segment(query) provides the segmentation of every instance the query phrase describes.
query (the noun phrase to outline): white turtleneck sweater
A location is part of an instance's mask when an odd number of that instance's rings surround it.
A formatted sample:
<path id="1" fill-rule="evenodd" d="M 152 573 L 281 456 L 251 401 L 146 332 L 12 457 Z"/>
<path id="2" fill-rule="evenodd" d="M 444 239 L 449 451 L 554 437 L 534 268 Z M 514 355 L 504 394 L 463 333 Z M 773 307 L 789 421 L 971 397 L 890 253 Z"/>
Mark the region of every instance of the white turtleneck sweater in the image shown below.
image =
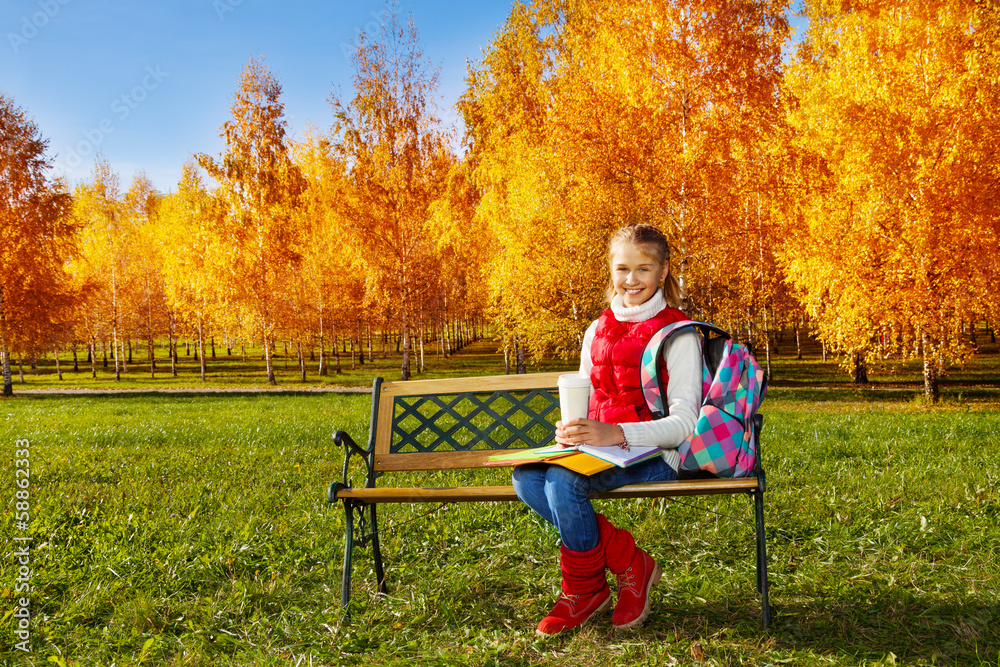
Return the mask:
<path id="1" fill-rule="evenodd" d="M 620 424 L 629 443 L 638 446 L 657 446 L 663 449 L 662 458 L 677 471 L 680 467 L 680 458 L 676 448 L 693 433 L 702 400 L 702 390 L 700 337 L 693 330 L 680 332 L 668 338 L 663 347 L 663 353 L 669 378 L 666 393 L 667 417 L 652 421 Z M 639 306 L 625 307 L 619 294 L 611 301 L 611 310 L 620 322 L 634 322 L 645 321 L 667 306 L 661 289 L 654 296 Z M 596 319 L 585 332 L 581 353 L 580 374 L 590 376 L 592 368 L 591 348 L 597 324 Z"/>

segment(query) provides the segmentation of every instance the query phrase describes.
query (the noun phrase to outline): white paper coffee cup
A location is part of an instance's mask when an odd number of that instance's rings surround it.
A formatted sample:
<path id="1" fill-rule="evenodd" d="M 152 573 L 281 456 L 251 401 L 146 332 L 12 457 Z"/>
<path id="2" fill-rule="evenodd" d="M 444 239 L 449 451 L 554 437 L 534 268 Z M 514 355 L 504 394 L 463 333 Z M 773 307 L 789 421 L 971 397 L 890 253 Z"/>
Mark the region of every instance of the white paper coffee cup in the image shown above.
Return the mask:
<path id="1" fill-rule="evenodd" d="M 558 380 L 561 420 L 565 422 L 571 419 L 580 418 L 587 418 L 588 413 L 591 385 L 590 377 L 578 374 L 562 374 Z"/>

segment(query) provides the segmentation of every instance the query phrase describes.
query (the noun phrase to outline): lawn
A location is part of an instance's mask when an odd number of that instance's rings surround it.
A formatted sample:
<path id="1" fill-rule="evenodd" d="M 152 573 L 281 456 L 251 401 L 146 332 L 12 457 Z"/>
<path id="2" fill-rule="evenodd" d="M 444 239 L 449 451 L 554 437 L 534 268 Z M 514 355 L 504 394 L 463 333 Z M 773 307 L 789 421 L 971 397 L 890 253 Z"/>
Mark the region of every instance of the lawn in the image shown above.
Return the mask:
<path id="1" fill-rule="evenodd" d="M 11 554 L 0 562 L 4 620 L 0 627 L 0 660 L 3 664 L 156 665 L 779 665 L 1000 665 L 1000 467 L 996 463 L 1000 425 L 1000 390 L 951 386 L 942 405 L 930 409 L 914 399 L 918 392 L 818 388 L 793 382 L 773 388 L 764 406 L 763 454 L 769 477 L 767 516 L 774 624 L 761 634 L 754 580 L 751 507 L 745 498 L 606 501 L 600 507 L 613 520 L 632 527 L 640 542 L 667 568 L 649 621 L 639 631 L 615 636 L 607 618 L 568 635 L 541 641 L 533 628 L 558 594 L 557 535 L 518 504 L 384 506 L 380 513 L 390 595 L 378 599 L 368 563 L 356 565 L 353 624 L 344 626 L 339 605 L 344 511 L 325 502 L 326 488 L 341 468 L 330 435 L 338 427 L 362 438 L 367 431 L 368 397 L 362 393 L 69 396 L 18 396 L 0 402 L 4 507 L 1 522 L 9 555 L 19 547 L 13 536 L 30 536 L 30 655 L 14 649 L 17 561 Z M 29 449 L 31 524 L 25 532 L 15 522 L 17 448 Z M 473 473 L 503 482 L 504 472 Z M 403 481 L 430 481 L 412 472 Z"/>
<path id="2" fill-rule="evenodd" d="M 60 357 L 61 381 L 51 354 L 39 360 L 33 370 L 26 361 L 22 366 L 24 382 L 15 359 L 12 370 L 14 392 L 67 389 L 138 390 L 206 388 L 246 388 L 266 386 L 266 372 L 260 348 L 247 347 L 245 360 L 237 347 L 228 355 L 225 347 L 217 346 L 215 356 L 206 355 L 206 380 L 202 383 L 197 358 L 180 345 L 176 378 L 172 375 L 165 349 L 156 348 L 157 370 L 151 375 L 145 347 L 136 349 L 126 372 L 116 382 L 113 359 L 104 367 L 102 359 L 97 362 L 97 377 L 93 378 L 85 353 L 79 356 L 79 370 L 74 371 L 71 353 L 63 352 Z M 328 357 L 328 375 L 318 376 L 318 360 L 306 358 L 306 378 L 303 382 L 295 352 L 279 343 L 273 364 L 278 385 L 282 389 L 348 387 L 370 387 L 376 375 L 393 381 L 400 376 L 401 356 L 390 346 L 383 355 L 381 348 L 374 349 L 374 358 L 352 368 L 349 351 L 341 356 L 341 372 L 337 373 L 333 357 Z M 852 386 L 851 377 L 832 354 L 824 362 L 819 344 L 811 339 L 803 341 L 803 359 L 796 358 L 794 345 L 787 336 L 772 355 L 772 382 L 773 386 L 841 388 Z M 496 374 L 504 373 L 504 363 L 496 342 L 490 339 L 481 339 L 446 357 L 436 354 L 434 344 L 426 345 L 423 371 L 419 370 L 418 355 L 411 356 L 411 370 L 414 379 Z M 984 335 L 979 338 L 978 354 L 965 365 L 948 367 L 940 383 L 944 390 L 967 387 L 1000 388 L 1000 373 L 997 366 L 1000 347 Z M 869 383 L 863 387 L 877 392 L 904 390 L 920 391 L 923 382 L 921 361 L 890 358 L 869 367 Z M 576 370 L 579 360 L 546 359 L 529 362 L 529 372 Z M 767 363 L 761 351 L 757 356 L 763 365 Z"/>
<path id="3" fill-rule="evenodd" d="M 19 368 L 15 358 L 12 368 L 13 392 L 62 389 L 151 390 L 163 388 L 242 388 L 267 386 L 266 370 L 261 348 L 247 346 L 245 359 L 237 347 L 228 355 L 225 347 L 217 346 L 215 356 L 206 355 L 206 380 L 200 380 L 200 365 L 194 354 L 187 354 L 183 345 L 179 349 L 177 377 L 172 376 L 169 357 L 164 349 L 156 349 L 156 371 L 151 373 L 145 348 L 135 350 L 132 361 L 119 380 L 115 379 L 114 360 L 109 358 L 107 367 L 98 359 L 95 379 L 85 353 L 79 356 L 78 371 L 73 371 L 72 354 L 64 352 L 60 355 L 61 381 L 51 354 L 38 360 L 34 369 L 26 362 Z M 279 343 L 273 362 L 277 385 L 285 389 L 327 387 L 370 387 L 375 376 L 399 379 L 402 356 L 390 346 L 384 354 L 380 348 L 374 348 L 374 359 L 361 363 L 357 358 L 352 369 L 350 352 L 341 354 L 341 372 L 337 372 L 335 359 L 327 354 L 327 376 L 318 376 L 318 357 L 311 360 L 306 352 L 306 380 L 302 378 L 298 360 L 293 349 L 287 355 Z M 436 354 L 434 345 L 426 347 L 424 358 L 425 370 L 419 371 L 419 352 L 411 356 L 411 372 L 415 379 L 504 373 L 505 367 L 495 341 L 481 339 L 446 357 Z M 531 372 L 575 369 L 579 363 L 555 359 L 546 359 L 531 364 Z M 22 369 L 24 382 L 20 381 Z"/>

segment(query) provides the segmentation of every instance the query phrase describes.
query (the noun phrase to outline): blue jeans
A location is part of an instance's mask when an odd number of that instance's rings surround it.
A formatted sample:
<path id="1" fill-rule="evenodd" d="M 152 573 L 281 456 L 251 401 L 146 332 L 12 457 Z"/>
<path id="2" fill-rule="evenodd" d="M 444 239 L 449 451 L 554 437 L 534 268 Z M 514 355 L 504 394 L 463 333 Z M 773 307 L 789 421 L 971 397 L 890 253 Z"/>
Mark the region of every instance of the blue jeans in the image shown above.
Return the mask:
<path id="1" fill-rule="evenodd" d="M 614 467 L 591 476 L 583 475 L 554 464 L 536 463 L 517 466 L 513 472 L 513 486 L 519 498 L 543 518 L 558 529 L 563 546 L 572 551 L 585 552 L 594 549 L 599 543 L 597 520 L 589 497 L 591 493 L 600 492 L 630 484 L 637 483 L 674 480 L 678 474 L 660 456 L 626 468 Z"/>

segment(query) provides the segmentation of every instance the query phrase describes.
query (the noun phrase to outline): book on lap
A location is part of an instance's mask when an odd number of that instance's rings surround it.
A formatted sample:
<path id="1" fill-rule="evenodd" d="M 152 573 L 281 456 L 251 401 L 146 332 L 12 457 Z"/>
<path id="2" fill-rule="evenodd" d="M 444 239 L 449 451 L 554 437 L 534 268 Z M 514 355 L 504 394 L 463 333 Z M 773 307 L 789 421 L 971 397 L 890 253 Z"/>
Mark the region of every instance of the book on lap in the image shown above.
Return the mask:
<path id="1" fill-rule="evenodd" d="M 547 462 L 557 458 L 566 457 L 576 452 L 571 449 L 564 449 L 556 450 L 550 447 L 543 447 L 539 448 L 514 450 L 507 453 L 488 456 L 487 465 L 515 465 L 523 463 L 538 462 L 543 461 Z"/>
<path id="2" fill-rule="evenodd" d="M 570 448 L 570 454 L 562 457 L 556 457 L 544 462 L 561 466 L 587 476 L 616 467 L 614 463 L 598 458 L 587 453 L 574 451 Z"/>
<path id="3" fill-rule="evenodd" d="M 536 462 L 542 462 L 560 465 L 580 473 L 589 475 L 616 466 L 624 468 L 660 455 L 661 451 L 658 447 L 632 447 L 628 450 L 623 450 L 617 447 L 597 447 L 583 444 L 570 449 L 557 444 L 539 448 L 519 450 L 488 457 L 488 465 L 506 466 Z"/>
<path id="4" fill-rule="evenodd" d="M 662 450 L 657 447 L 640 447 L 632 446 L 626 451 L 617 446 L 607 447 L 600 447 L 589 445 L 578 445 L 572 449 L 601 459 L 620 467 L 627 467 L 655 457 L 661 454 Z M 538 450 L 543 454 L 547 452 L 568 451 L 560 445 L 554 445 Z"/>

